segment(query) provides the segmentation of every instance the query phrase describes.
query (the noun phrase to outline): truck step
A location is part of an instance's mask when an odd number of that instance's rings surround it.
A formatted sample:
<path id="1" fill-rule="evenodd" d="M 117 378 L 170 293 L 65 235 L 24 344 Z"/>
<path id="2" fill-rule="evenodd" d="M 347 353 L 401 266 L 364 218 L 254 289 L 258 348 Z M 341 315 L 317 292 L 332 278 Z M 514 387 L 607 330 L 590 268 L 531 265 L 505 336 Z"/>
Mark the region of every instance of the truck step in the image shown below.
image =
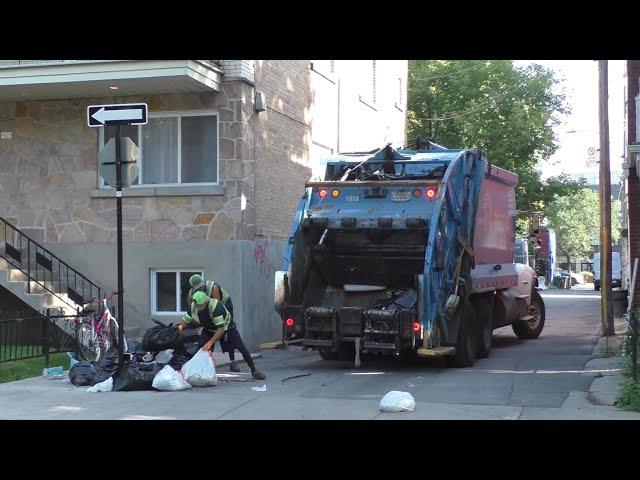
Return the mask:
<path id="1" fill-rule="evenodd" d="M 455 347 L 448 346 L 450 347 L 437 347 L 429 349 L 425 348 L 420 348 L 417 352 L 418 356 L 430 357 L 451 355 L 455 354 Z"/>

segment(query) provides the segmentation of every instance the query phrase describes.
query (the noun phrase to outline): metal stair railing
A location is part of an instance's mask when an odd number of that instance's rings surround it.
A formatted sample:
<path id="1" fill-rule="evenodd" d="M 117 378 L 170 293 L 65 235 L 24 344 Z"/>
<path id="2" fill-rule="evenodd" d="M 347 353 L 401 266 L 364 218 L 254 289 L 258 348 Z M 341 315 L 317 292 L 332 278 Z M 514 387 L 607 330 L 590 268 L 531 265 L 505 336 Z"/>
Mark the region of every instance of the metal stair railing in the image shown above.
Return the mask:
<path id="1" fill-rule="evenodd" d="M 27 276 L 27 293 L 31 293 L 31 284 L 34 282 L 76 311 L 93 298 L 103 298 L 107 291 L 90 280 L 77 270 L 70 266 L 56 255 L 38 243 L 0 216 L 0 231 L 4 230 L 4 252 L 0 251 L 0 257 Z M 57 280 L 58 291 L 56 291 L 55 284 Z M 43 280 L 38 279 L 39 273 Z M 103 308 L 100 302 L 99 310 Z M 66 294 L 67 298 L 61 296 Z"/>

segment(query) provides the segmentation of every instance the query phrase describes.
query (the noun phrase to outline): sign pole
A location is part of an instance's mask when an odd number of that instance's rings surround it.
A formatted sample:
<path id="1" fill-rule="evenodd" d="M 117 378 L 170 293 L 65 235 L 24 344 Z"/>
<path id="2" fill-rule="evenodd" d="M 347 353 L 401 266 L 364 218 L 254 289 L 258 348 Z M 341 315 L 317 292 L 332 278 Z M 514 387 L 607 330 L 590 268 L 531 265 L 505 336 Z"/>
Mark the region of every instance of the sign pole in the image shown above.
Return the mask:
<path id="1" fill-rule="evenodd" d="M 118 331 L 118 339 L 120 355 L 119 358 L 119 367 L 123 366 L 124 356 L 124 300 L 123 277 L 123 256 L 122 233 L 122 187 L 120 139 L 121 135 L 121 126 L 116 124 L 115 149 L 116 189 L 117 215 L 117 261 L 118 319 L 119 326 Z"/>

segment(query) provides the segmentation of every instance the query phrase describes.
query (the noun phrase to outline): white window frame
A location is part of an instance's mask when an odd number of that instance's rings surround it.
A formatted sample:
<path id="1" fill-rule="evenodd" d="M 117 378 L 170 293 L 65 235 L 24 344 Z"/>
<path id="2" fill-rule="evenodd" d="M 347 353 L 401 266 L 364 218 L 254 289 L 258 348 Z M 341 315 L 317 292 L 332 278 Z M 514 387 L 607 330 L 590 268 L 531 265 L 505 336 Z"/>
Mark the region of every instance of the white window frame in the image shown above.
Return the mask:
<path id="1" fill-rule="evenodd" d="M 138 182 L 130 188 L 169 187 L 221 185 L 220 178 L 220 116 L 218 110 L 189 110 L 158 112 L 149 112 L 148 118 L 167 118 L 176 117 L 178 120 L 177 130 L 178 134 L 178 154 L 177 158 L 178 166 L 178 183 L 169 183 L 149 184 L 141 183 L 143 158 L 141 158 Z M 181 121 L 182 117 L 192 117 L 194 116 L 215 116 L 218 129 L 216 148 L 216 182 L 180 183 L 181 179 L 182 149 L 182 138 Z M 144 125 L 138 125 L 138 142 L 141 154 L 143 150 L 143 139 L 141 129 Z M 99 149 L 104 145 L 104 127 L 99 127 Z M 114 188 L 104 184 L 103 179 L 99 177 L 99 188 Z"/>
<path id="2" fill-rule="evenodd" d="M 174 311 L 170 312 L 166 311 L 157 311 L 157 273 L 175 273 L 176 281 L 176 307 L 180 297 L 180 284 L 178 280 L 179 276 L 178 273 L 191 272 L 198 272 L 204 277 L 204 268 L 159 268 L 150 270 L 151 276 L 151 314 L 159 316 L 173 316 L 185 314 L 185 311 Z"/>

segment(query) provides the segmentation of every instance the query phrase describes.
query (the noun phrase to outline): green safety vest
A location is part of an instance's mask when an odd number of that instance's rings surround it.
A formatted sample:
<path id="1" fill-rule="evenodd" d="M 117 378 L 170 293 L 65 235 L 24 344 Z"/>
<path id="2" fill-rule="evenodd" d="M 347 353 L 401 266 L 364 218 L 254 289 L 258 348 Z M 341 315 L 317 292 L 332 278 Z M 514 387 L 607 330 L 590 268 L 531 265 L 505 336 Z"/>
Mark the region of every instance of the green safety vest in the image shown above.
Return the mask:
<path id="1" fill-rule="evenodd" d="M 212 330 L 216 330 L 221 327 L 226 331 L 231 323 L 231 313 L 225 308 L 224 304 L 216 299 L 211 298 L 208 305 L 208 310 L 209 318 L 213 321 L 213 326 Z M 200 324 L 199 318 L 199 314 L 196 303 L 192 301 L 191 306 L 191 315 L 185 314 L 182 319 L 187 323 L 195 323 Z"/>

